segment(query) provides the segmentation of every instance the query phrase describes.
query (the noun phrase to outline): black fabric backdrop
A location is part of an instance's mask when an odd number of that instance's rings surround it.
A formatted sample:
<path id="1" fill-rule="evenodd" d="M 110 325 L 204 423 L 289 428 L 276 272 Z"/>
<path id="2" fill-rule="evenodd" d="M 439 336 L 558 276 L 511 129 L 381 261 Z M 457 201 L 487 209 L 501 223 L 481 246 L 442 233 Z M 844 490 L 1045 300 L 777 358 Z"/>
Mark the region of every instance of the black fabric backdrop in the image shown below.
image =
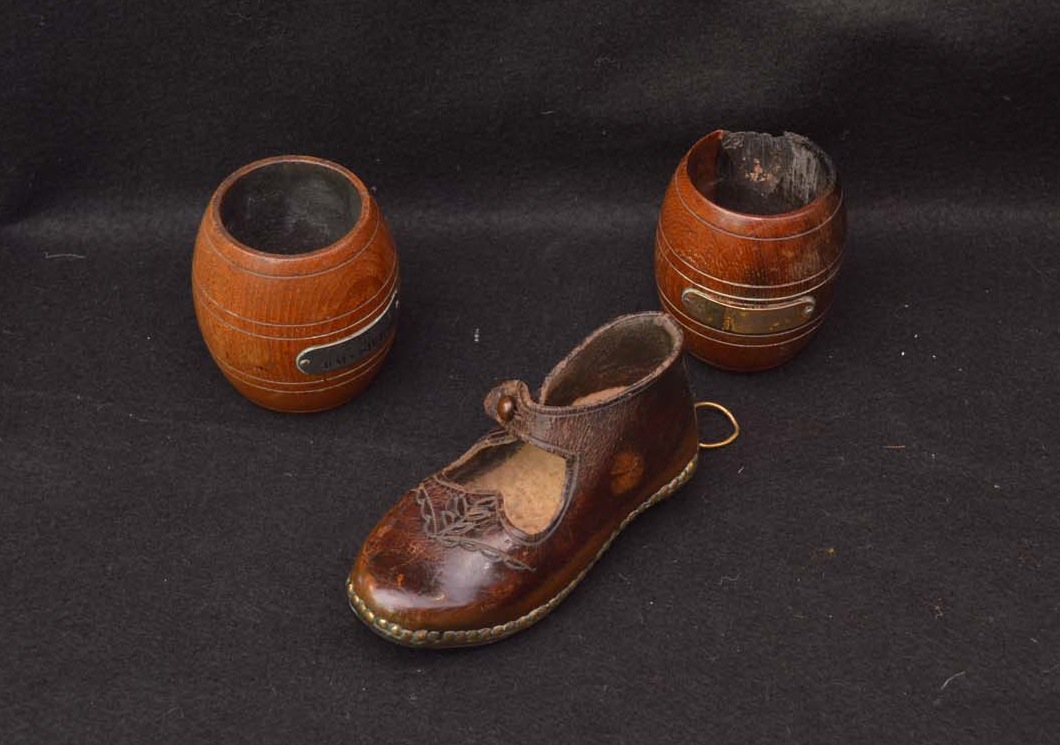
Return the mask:
<path id="1" fill-rule="evenodd" d="M 1060 9 L 1054 1 L 1012 4 L 923 1 L 459 3 L 208 0 L 147 4 L 42 0 L 3 4 L 0 27 L 0 737 L 2 742 L 1055 742 L 1060 722 L 1058 439 L 1060 145 L 1054 103 L 1060 71 Z M 453 458 L 489 426 L 480 399 L 497 380 L 518 376 L 533 385 L 585 334 L 616 314 L 657 307 L 650 265 L 655 216 L 672 169 L 692 141 L 716 127 L 805 133 L 834 157 L 847 190 L 851 234 L 835 312 L 811 347 L 785 368 L 747 377 L 687 362 L 696 394 L 730 405 L 745 429 L 735 446 L 708 454 L 698 475 L 678 496 L 637 521 L 557 612 L 533 629 L 492 647 L 445 653 L 400 649 L 363 629 L 346 607 L 343 579 L 362 538 L 403 490 Z M 214 186 L 244 162 L 287 151 L 328 157 L 353 169 L 374 189 L 398 243 L 405 285 L 399 338 L 381 375 L 363 398 L 330 413 L 295 418 L 266 412 L 238 397 L 213 365 L 197 332 L 188 282 L 196 223 Z"/>

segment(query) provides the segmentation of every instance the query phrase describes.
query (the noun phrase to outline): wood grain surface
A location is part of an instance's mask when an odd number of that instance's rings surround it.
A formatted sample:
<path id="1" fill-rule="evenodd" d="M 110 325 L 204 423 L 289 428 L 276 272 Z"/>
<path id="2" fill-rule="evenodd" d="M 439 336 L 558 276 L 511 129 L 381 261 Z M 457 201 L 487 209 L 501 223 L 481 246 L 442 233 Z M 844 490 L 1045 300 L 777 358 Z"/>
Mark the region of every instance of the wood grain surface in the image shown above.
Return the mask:
<path id="1" fill-rule="evenodd" d="M 352 173 L 334 163 L 302 156 L 282 156 L 255 162 L 232 174 L 216 191 L 202 219 L 194 251 L 192 281 L 196 314 L 205 343 L 224 375 L 239 392 L 262 407 L 285 412 L 313 412 L 341 405 L 364 390 L 379 370 L 393 341 L 394 328 L 370 354 L 344 367 L 321 374 L 305 374 L 295 361 L 305 348 L 338 342 L 368 327 L 388 309 L 400 284 L 396 251 L 383 216 L 362 182 Z M 360 197 L 360 215 L 350 230 L 329 245 L 300 253 L 260 251 L 235 239 L 222 220 L 221 206 L 229 190 L 250 172 L 276 164 L 293 162 L 332 170 L 344 176 Z"/>
<path id="2" fill-rule="evenodd" d="M 717 130 L 698 141 L 681 160 L 666 192 L 657 226 L 655 250 L 655 273 L 661 304 L 684 326 L 688 351 L 709 363 L 728 370 L 749 371 L 768 369 L 788 361 L 809 342 L 828 314 L 841 261 L 846 225 L 841 188 L 830 159 L 809 141 L 794 135 L 776 137 Z M 697 316 L 681 298 L 689 288 L 733 310 L 729 314 L 777 313 L 780 307 L 798 300 L 812 299 L 812 308 L 798 324 L 770 333 L 745 333 L 735 323 L 712 324 Z"/>

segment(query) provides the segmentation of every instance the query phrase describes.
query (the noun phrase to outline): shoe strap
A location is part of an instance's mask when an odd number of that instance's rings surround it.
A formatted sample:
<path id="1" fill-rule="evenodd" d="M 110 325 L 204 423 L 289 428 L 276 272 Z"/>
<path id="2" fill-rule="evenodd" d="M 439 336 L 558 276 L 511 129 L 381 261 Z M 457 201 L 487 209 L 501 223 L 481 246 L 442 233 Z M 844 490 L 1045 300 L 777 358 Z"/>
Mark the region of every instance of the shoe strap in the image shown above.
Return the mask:
<path id="1" fill-rule="evenodd" d="M 509 380 L 501 383 L 488 393 L 483 403 L 487 415 L 494 419 L 510 434 L 522 440 L 534 443 L 544 449 L 565 455 L 579 453 L 594 430 L 600 433 L 600 427 L 606 427 L 608 406 L 595 405 L 554 407 L 535 402 L 526 383 L 518 380 Z"/>

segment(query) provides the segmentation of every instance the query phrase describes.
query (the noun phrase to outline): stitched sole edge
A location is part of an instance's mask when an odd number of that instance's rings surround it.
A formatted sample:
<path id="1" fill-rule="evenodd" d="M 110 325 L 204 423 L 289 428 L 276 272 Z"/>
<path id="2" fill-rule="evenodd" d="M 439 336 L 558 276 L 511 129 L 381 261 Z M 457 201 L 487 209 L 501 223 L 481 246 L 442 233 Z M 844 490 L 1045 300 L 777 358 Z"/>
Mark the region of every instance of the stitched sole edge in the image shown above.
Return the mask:
<path id="1" fill-rule="evenodd" d="M 347 578 L 347 591 L 350 607 L 360 620 L 385 639 L 409 647 L 445 648 L 481 645 L 501 640 L 538 622 L 562 602 L 582 580 L 625 528 L 637 517 L 652 506 L 672 495 L 691 478 L 697 467 L 698 451 L 679 474 L 629 514 L 603 545 L 589 564 L 557 594 L 548 601 L 516 619 L 505 623 L 473 630 L 445 630 L 407 629 L 373 611 L 355 592 L 351 580 Z"/>

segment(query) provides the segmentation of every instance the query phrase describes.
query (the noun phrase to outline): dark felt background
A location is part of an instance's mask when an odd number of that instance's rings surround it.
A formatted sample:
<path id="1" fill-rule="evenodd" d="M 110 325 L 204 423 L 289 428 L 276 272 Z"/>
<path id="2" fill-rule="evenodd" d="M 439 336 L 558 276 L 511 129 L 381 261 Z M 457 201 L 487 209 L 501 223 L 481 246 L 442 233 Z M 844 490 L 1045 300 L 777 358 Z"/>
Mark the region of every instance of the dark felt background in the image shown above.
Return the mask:
<path id="1" fill-rule="evenodd" d="M 641 2 L 451 3 L 218 0 L 147 3 L 43 0 L 0 8 L 0 742 L 1055 742 L 1060 724 L 1058 437 L 1060 146 L 1054 104 L 1060 72 L 1060 9 L 1052 0 L 1014 4 L 918 1 L 645 3 Z M 749 377 L 687 362 L 696 394 L 731 405 L 745 429 L 735 446 L 708 454 L 690 486 L 633 525 L 569 600 L 541 625 L 493 647 L 447 653 L 405 650 L 374 637 L 347 610 L 342 581 L 361 539 L 401 492 L 454 457 L 488 426 L 480 399 L 497 380 L 519 376 L 534 385 L 580 338 L 615 314 L 657 307 L 650 264 L 655 217 L 672 168 L 695 138 L 715 128 L 802 132 L 834 156 L 848 194 L 850 234 L 837 307 L 815 342 L 787 368 Z M 285 151 L 313 154 L 343 162 L 374 188 L 400 249 L 405 289 L 399 338 L 381 376 L 362 399 L 331 413 L 295 418 L 262 411 L 237 396 L 210 361 L 197 331 L 188 287 L 197 220 L 214 186 L 244 162 Z"/>

